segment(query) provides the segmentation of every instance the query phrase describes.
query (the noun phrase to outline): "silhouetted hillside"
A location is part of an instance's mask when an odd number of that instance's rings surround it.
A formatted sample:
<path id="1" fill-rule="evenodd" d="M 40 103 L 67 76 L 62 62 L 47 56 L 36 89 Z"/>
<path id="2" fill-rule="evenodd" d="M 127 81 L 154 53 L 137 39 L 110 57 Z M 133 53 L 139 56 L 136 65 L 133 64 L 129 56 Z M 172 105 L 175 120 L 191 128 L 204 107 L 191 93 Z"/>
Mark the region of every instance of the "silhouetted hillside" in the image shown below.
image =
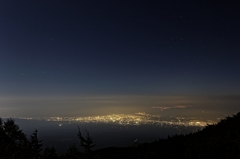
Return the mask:
<path id="1" fill-rule="evenodd" d="M 199 159 L 214 158 L 223 159 L 223 158 L 227 159 L 240 158 L 240 113 L 232 117 L 228 117 L 222 120 L 216 125 L 209 125 L 200 131 L 193 133 L 185 135 L 176 135 L 169 137 L 166 139 L 160 139 L 154 142 L 150 143 L 146 143 L 141 145 L 137 147 L 125 148 L 107 148 L 98 150 L 94 153 L 98 154 L 102 158 L 136 158 L 142 159 L 147 158 L 165 158 L 163 159 L 172 158 L 183 158 L 190 159 L 194 158 Z"/>
<path id="2" fill-rule="evenodd" d="M 87 131 L 86 138 L 81 135 L 80 128 L 78 132 L 79 145 L 84 147 L 84 152 L 80 152 L 77 145 L 70 146 L 67 153 L 58 157 L 53 147 L 42 150 L 42 141 L 38 140 L 37 135 L 37 131 L 35 131 L 29 139 L 26 136 L 14 122 L 11 118 L 4 122 L 0 118 L 0 159 L 15 159 L 22 158 L 29 159 L 35 158 L 50 159 L 57 158 L 68 159 L 87 158 L 110 159 L 132 159 L 134 158 L 139 159 L 158 158 L 171 159 L 176 158 L 195 159 L 206 159 L 210 158 L 225 159 L 240 159 L 240 113 L 222 120 L 216 125 L 209 125 L 200 131 L 185 135 L 178 135 L 170 136 L 166 139 L 160 139 L 151 143 L 147 143 L 131 146 L 133 147 L 118 148 L 112 147 L 91 151 L 91 149 L 94 145 L 93 140 Z"/>

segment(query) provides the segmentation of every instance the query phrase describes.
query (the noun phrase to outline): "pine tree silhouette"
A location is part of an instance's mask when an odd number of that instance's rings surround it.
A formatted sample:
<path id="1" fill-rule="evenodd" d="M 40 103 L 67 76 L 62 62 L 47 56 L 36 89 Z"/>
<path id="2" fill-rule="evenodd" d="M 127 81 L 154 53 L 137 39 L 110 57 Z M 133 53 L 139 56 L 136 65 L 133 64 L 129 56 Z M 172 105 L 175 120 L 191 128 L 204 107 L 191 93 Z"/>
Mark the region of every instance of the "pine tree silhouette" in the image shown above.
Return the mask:
<path id="1" fill-rule="evenodd" d="M 40 158 L 42 149 L 42 140 L 39 140 L 38 137 L 38 132 L 36 129 L 31 136 L 30 139 L 30 145 L 32 152 L 32 157 L 35 159 Z"/>
<path id="2" fill-rule="evenodd" d="M 83 137 L 81 133 L 79 126 L 78 129 L 78 134 L 77 134 L 80 141 L 80 146 L 82 146 L 84 150 L 85 156 L 87 158 L 92 158 L 91 155 L 91 148 L 92 148 L 96 145 L 94 144 L 93 143 L 93 139 L 90 135 L 88 131 L 86 130 L 87 135 L 86 138 Z"/>

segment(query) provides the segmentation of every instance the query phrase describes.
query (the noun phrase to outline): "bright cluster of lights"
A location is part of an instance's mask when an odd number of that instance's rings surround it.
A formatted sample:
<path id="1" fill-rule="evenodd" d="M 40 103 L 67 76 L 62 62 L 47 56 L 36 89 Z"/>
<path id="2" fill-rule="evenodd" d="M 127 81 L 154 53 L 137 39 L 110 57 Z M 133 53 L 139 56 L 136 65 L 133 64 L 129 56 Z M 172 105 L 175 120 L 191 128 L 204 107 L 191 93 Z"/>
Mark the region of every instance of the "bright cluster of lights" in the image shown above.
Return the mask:
<path id="1" fill-rule="evenodd" d="M 171 125 L 182 126 L 192 126 L 203 127 L 209 124 L 213 124 L 215 122 L 209 121 L 208 122 L 196 120 L 183 118 L 178 117 L 162 118 L 160 116 L 147 114 L 145 113 L 136 113 L 132 115 L 120 114 L 115 114 L 103 116 L 99 116 L 79 117 L 52 117 L 44 118 L 41 120 L 52 121 L 67 121 L 71 122 L 88 123 L 106 123 L 122 125 L 143 125 L 147 124 L 165 126 Z"/>

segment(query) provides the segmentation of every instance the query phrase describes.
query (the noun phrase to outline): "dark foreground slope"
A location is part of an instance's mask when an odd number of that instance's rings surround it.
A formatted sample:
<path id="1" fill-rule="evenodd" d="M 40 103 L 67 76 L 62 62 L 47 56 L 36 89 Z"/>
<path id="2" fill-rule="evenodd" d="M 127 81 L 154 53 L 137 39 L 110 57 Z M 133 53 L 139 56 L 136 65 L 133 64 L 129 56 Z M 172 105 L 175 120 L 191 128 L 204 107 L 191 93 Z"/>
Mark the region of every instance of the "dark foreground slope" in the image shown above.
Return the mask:
<path id="1" fill-rule="evenodd" d="M 232 117 L 228 117 L 222 120 L 216 125 L 210 125 L 206 127 L 202 130 L 192 134 L 184 135 L 176 135 L 150 143 L 143 144 L 137 147 L 125 148 L 108 148 L 95 151 L 96 154 L 102 158 L 106 159 L 109 158 L 137 158 L 141 159 L 148 158 L 162 158 L 166 159 L 170 158 L 203 159 L 213 158 L 224 159 L 230 159 L 240 158 L 240 113 Z"/>
<path id="2" fill-rule="evenodd" d="M 169 137 L 166 139 L 160 139 L 151 143 L 142 144 L 134 147 L 116 148 L 112 147 L 91 151 L 91 147 L 95 145 L 89 133 L 85 139 L 79 130 L 78 135 L 80 145 L 84 148 L 84 152 L 80 152 L 75 145 L 70 146 L 67 153 L 58 157 L 54 148 L 47 148 L 42 151 L 42 141 L 38 140 L 36 130 L 28 139 L 27 137 L 14 122 L 11 118 L 4 122 L 0 118 L 0 159 L 16 159 L 20 158 L 29 159 L 37 158 L 48 159 L 60 158 L 65 159 L 78 159 L 85 158 L 108 159 L 135 159 L 133 158 L 142 159 L 155 158 L 174 159 L 178 158 L 195 159 L 206 159 L 210 158 L 225 159 L 240 159 L 240 111 L 238 114 L 222 120 L 217 125 L 210 125 L 198 132 L 185 135 L 176 135 Z"/>

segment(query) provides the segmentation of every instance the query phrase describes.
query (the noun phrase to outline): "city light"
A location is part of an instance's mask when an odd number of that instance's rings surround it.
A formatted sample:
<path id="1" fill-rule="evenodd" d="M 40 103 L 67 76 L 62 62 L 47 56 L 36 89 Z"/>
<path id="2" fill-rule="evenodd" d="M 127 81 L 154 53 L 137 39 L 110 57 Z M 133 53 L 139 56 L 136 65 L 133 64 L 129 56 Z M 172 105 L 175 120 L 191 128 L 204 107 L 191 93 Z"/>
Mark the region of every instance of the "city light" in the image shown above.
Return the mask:
<path id="1" fill-rule="evenodd" d="M 175 117 L 163 118 L 159 116 L 155 115 L 152 115 L 144 113 L 136 113 L 131 115 L 127 114 L 114 114 L 102 116 L 98 116 L 78 117 L 54 117 L 38 118 L 39 120 L 52 121 L 64 121 L 80 123 L 97 123 L 95 124 L 101 123 L 121 125 L 144 125 L 148 124 L 149 125 L 170 126 L 191 126 L 202 127 L 216 123 L 212 121 L 202 121 L 194 119 L 190 119 L 181 117 Z M 27 118 L 30 119 L 34 119 L 32 118 Z M 24 119 L 26 118 L 22 118 L 20 119 Z"/>

